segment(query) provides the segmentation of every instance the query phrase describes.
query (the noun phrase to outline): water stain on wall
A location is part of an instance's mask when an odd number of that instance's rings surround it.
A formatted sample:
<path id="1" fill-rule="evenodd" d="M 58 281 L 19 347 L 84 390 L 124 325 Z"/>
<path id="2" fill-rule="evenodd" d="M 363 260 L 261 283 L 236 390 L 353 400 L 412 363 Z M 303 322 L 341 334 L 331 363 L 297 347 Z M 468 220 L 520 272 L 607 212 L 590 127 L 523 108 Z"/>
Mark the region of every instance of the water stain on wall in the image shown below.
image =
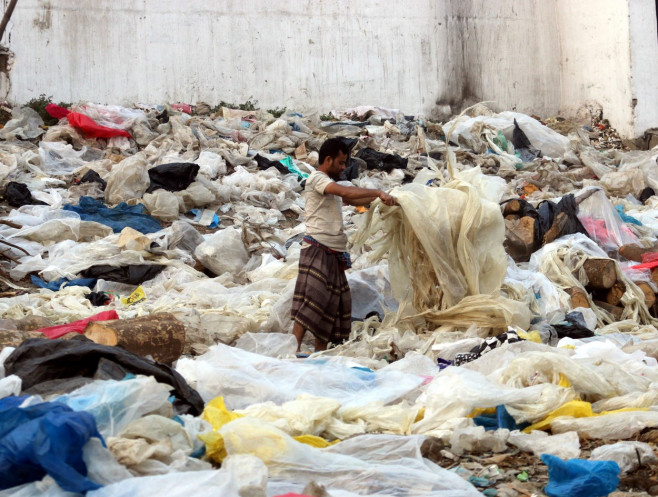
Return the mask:
<path id="1" fill-rule="evenodd" d="M 50 29 L 52 25 L 52 5 L 48 2 L 39 2 L 40 10 L 37 15 L 33 20 L 33 25 L 39 29 L 43 31 Z"/>

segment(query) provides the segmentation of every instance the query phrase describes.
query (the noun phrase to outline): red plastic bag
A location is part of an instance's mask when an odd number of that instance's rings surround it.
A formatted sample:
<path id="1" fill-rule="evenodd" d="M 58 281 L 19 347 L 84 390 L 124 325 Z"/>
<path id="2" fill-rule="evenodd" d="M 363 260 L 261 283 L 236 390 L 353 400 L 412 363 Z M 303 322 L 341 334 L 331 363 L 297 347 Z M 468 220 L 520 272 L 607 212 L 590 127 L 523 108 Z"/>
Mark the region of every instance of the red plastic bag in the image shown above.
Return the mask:
<path id="1" fill-rule="evenodd" d="M 131 136 L 127 131 L 115 128 L 112 128 L 99 125 L 86 115 L 74 112 L 70 112 L 67 116 L 70 125 L 82 132 L 86 137 L 101 138 L 110 138 L 120 136 L 131 138 Z"/>
<path id="2" fill-rule="evenodd" d="M 55 104 L 51 103 L 45 107 L 46 112 L 52 117 L 56 119 L 61 119 L 67 116 L 71 112 L 65 108 Z"/>
<path id="3" fill-rule="evenodd" d="M 119 319 L 118 313 L 114 310 L 110 310 L 108 311 L 104 311 L 89 317 L 76 321 L 70 323 L 43 328 L 36 330 L 37 332 L 41 332 L 47 337 L 51 339 L 59 338 L 67 333 L 74 332 L 82 333 L 90 321 L 102 321 Z"/>
<path id="4" fill-rule="evenodd" d="M 649 253 L 642 254 L 642 263 L 631 267 L 633 269 L 653 269 L 658 267 L 658 253 L 653 252 Z"/>

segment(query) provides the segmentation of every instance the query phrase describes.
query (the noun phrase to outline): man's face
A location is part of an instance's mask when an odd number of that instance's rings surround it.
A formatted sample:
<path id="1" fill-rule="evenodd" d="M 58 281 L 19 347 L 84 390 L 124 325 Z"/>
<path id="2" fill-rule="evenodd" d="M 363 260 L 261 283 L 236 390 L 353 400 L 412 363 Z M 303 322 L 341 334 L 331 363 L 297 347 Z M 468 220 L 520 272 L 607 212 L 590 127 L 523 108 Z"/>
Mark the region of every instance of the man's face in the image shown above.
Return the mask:
<path id="1" fill-rule="evenodd" d="M 328 176 L 335 181 L 338 181 L 342 173 L 346 167 L 347 155 L 344 153 L 339 151 L 338 156 L 334 158 L 328 156 L 329 166 L 327 172 Z"/>

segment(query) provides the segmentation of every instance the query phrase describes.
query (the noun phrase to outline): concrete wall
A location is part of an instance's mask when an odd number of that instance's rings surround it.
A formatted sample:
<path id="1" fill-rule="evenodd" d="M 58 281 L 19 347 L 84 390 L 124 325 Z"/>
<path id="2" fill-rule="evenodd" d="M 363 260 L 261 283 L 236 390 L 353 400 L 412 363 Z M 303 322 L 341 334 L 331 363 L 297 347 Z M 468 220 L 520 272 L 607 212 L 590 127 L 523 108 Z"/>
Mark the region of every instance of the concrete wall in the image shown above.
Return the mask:
<path id="1" fill-rule="evenodd" d="M 634 112 L 635 135 L 639 135 L 649 128 L 658 127 L 658 16 L 656 12 L 658 1 L 654 0 L 630 0 L 629 5 L 631 61 L 631 73 L 633 97 L 632 104 Z"/>
<path id="2" fill-rule="evenodd" d="M 631 78 L 629 18 L 628 2 L 618 0 L 598 0 L 594 2 L 563 0 L 557 0 L 558 32 L 560 48 L 561 72 L 561 112 L 567 115 L 573 114 L 584 102 L 595 101 L 603 106 L 604 114 L 623 135 L 632 135 L 634 131 L 633 119 Z"/>
<path id="3" fill-rule="evenodd" d="M 639 107 L 655 98 L 656 69 L 647 69 L 646 58 L 651 56 L 650 43 L 640 34 L 634 40 L 644 58 L 633 59 L 632 75 L 628 2 L 645 4 L 654 0 L 408 0 L 399 3 L 385 0 L 250 0 L 185 0 L 20 0 L 2 42 L 15 53 L 9 88 L 0 76 L 0 88 L 11 102 L 22 103 L 43 93 L 58 101 L 74 102 L 81 100 L 119 104 L 205 101 L 211 104 L 257 100 L 263 108 L 283 107 L 321 111 L 367 104 L 398 108 L 406 113 L 440 117 L 441 111 L 457 112 L 463 102 L 489 100 L 496 109 L 512 109 L 544 116 L 574 112 L 585 100 L 596 99 L 605 107 L 606 116 L 627 135 L 635 133 L 635 123 L 658 125 L 655 110 L 632 110 L 631 102 L 637 97 Z"/>

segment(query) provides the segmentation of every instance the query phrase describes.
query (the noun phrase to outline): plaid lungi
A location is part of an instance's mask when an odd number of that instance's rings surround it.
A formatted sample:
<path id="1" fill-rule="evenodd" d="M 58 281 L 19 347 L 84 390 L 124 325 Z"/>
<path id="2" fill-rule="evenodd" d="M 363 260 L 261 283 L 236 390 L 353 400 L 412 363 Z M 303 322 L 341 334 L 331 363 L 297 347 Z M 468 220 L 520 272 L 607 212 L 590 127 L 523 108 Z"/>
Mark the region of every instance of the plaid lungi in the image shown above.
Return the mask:
<path id="1" fill-rule="evenodd" d="M 338 257 L 318 246 L 311 245 L 301 249 L 299 264 L 299 272 L 294 292 L 291 318 L 313 334 L 316 338 L 336 344 L 340 343 L 347 339 L 351 330 L 351 300 L 350 289 L 344 272 L 340 267 Z"/>

